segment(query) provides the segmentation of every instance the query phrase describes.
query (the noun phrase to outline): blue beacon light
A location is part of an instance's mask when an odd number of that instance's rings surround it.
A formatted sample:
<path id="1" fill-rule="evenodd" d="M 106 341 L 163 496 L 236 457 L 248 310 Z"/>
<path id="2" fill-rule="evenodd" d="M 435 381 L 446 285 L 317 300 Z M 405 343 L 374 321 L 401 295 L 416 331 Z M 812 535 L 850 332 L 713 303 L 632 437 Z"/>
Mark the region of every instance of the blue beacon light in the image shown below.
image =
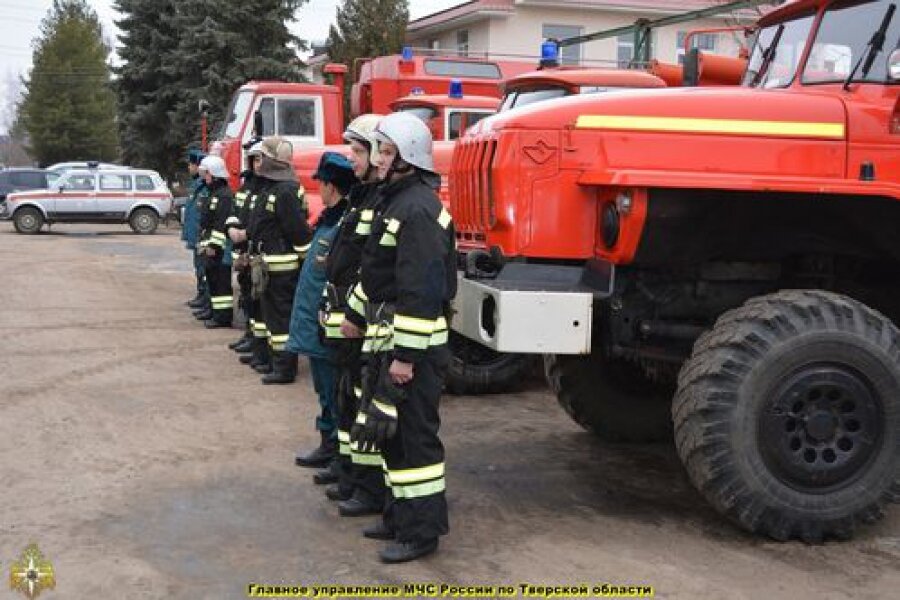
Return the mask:
<path id="1" fill-rule="evenodd" d="M 461 80 L 457 79 L 453 79 L 450 83 L 449 94 L 448 94 L 450 98 L 460 99 L 463 98 L 463 85 Z"/>
<path id="2" fill-rule="evenodd" d="M 409 62 L 413 60 L 413 51 L 412 47 L 408 46 L 404 46 L 402 49 L 402 54 L 401 56 L 403 61 Z"/>

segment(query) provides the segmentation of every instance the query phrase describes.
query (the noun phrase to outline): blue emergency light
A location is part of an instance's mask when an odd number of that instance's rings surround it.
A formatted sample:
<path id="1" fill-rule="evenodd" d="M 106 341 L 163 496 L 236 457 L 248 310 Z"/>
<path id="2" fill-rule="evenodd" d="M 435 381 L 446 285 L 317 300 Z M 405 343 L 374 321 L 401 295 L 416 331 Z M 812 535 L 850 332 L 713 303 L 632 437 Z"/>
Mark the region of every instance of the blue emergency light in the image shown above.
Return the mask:
<path id="1" fill-rule="evenodd" d="M 412 47 L 408 46 L 404 46 L 402 49 L 402 54 L 401 56 L 403 61 L 409 62 L 413 61 L 413 51 Z"/>
<path id="2" fill-rule="evenodd" d="M 559 65 L 559 57 L 560 51 L 558 43 L 554 40 L 548 39 L 541 44 L 541 50 L 540 67 L 553 67 Z"/>
<path id="3" fill-rule="evenodd" d="M 415 87 L 411 88 L 410 93 L 412 95 L 424 95 L 425 91 L 422 87 Z"/>
<path id="4" fill-rule="evenodd" d="M 450 83 L 449 94 L 447 95 L 451 98 L 459 99 L 463 98 L 463 85 L 461 80 L 457 79 L 452 79 Z"/>

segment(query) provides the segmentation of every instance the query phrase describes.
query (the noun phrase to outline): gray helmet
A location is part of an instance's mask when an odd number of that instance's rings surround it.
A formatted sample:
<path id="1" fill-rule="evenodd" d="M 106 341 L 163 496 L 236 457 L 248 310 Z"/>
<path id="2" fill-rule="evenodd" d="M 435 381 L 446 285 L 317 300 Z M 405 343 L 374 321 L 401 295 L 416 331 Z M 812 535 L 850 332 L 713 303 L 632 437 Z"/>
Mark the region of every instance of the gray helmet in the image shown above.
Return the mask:
<path id="1" fill-rule="evenodd" d="M 382 118 L 375 130 L 375 136 L 380 143 L 390 143 L 396 146 L 400 157 L 407 163 L 419 169 L 435 173 L 433 157 L 433 143 L 431 131 L 425 123 L 420 119 L 407 112 L 396 112 Z"/>

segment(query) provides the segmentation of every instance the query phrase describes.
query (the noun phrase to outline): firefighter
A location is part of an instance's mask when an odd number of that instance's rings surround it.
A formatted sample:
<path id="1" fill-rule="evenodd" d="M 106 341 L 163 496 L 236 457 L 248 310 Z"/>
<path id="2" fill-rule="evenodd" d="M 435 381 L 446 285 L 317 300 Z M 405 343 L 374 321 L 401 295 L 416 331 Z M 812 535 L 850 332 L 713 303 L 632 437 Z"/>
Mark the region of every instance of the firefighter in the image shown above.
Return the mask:
<path id="1" fill-rule="evenodd" d="M 251 309 L 252 300 L 251 291 L 252 286 L 249 261 L 247 253 L 248 243 L 246 235 L 240 235 L 246 231 L 249 213 L 257 195 L 259 184 L 255 171 L 261 152 L 261 140 L 254 139 L 244 145 L 247 161 L 247 167 L 241 174 L 242 184 L 235 197 L 232 213 L 226 222 L 227 233 L 233 244 L 232 256 L 234 269 L 237 273 L 237 278 L 240 292 L 239 301 L 239 308 L 245 316 L 245 330 L 243 336 L 230 344 L 229 348 L 239 353 L 251 353 L 253 336 Z"/>
<path id="2" fill-rule="evenodd" d="M 211 317 L 205 321 L 205 326 L 210 329 L 231 326 L 233 315 L 233 292 L 231 282 L 231 243 L 225 236 L 226 221 L 232 209 L 233 199 L 232 193 L 228 185 L 228 172 L 223 160 L 216 156 L 207 156 L 201 161 L 199 171 L 204 180 L 209 191 L 209 200 L 204 205 L 200 217 L 201 239 L 200 248 L 205 260 L 205 268 L 210 291 Z"/>
<path id="3" fill-rule="evenodd" d="M 182 229 L 182 239 L 187 247 L 192 253 L 197 292 L 195 297 L 187 303 L 192 310 L 206 312 L 209 302 L 208 286 L 206 281 L 202 257 L 197 250 L 200 239 L 199 218 L 199 206 L 208 194 L 205 183 L 199 173 L 199 164 L 205 156 L 200 150 L 193 148 L 188 151 L 188 169 L 191 178 L 188 185 L 189 196 L 184 206 Z"/>
<path id="4" fill-rule="evenodd" d="M 363 252 L 359 284 L 354 289 L 349 309 L 365 315 L 367 325 L 363 350 L 367 357 L 363 378 L 364 413 L 351 430 L 351 439 L 364 449 L 380 447 L 390 485 L 391 500 L 380 525 L 384 537 L 393 536 L 393 540 L 379 553 L 382 561 L 390 563 L 410 561 L 436 551 L 439 537 L 449 531 L 444 476 L 444 450 L 438 435 L 440 422 L 438 405 L 450 357 L 447 345 L 450 304 L 456 290 L 455 234 L 451 217 L 434 193 L 441 180 L 434 169 L 431 132 L 420 119 L 402 112 L 385 116 L 375 129 L 379 144 L 379 177 L 385 182 L 380 190 L 383 212 L 375 222 Z M 361 334 L 346 319 L 341 328 L 351 335 Z"/>
<path id="5" fill-rule="evenodd" d="M 327 471 L 316 473 L 320 481 L 336 480 L 336 484 L 325 490 L 329 499 L 337 501 L 340 514 L 344 516 L 358 516 L 383 512 L 386 491 L 381 454 L 376 448 L 366 452 L 350 442 L 350 431 L 360 409 L 361 385 L 360 377 L 362 340 L 342 337 L 340 326 L 346 313 L 351 320 L 355 314 L 347 311 L 347 296 L 358 280 L 362 250 L 378 211 L 377 192 L 379 183 L 375 163 L 378 147 L 374 134 L 381 115 L 369 114 L 360 116 L 350 123 L 343 135 L 351 150 L 350 159 L 356 176 L 361 182 L 350 191 L 348 210 L 342 222 L 327 262 L 328 292 L 324 297 L 325 331 L 326 342 L 334 349 L 334 356 L 340 370 L 339 383 L 337 391 L 339 452 Z M 365 318 L 359 317 L 358 327 L 365 328 Z"/>
<path id="6" fill-rule="evenodd" d="M 337 446 L 337 410 L 335 404 L 335 395 L 338 371 L 332 356 L 332 349 L 325 345 L 319 328 L 320 320 L 319 316 L 323 291 L 326 285 L 326 263 L 341 221 L 348 204 L 347 194 L 356 181 L 351 164 L 344 155 L 334 152 L 325 152 L 321 157 L 316 171 L 312 177 L 320 182 L 320 191 L 324 209 L 317 222 L 309 251 L 302 267 L 294 299 L 289 340 L 287 346 L 288 352 L 303 354 L 309 357 L 314 389 L 318 396 L 321 412 L 316 421 L 316 427 L 322 441 L 315 450 L 305 455 L 298 454 L 295 460 L 297 465 L 311 467 L 326 467 L 335 455 Z M 329 483 L 331 479 L 318 476 L 313 479 L 318 483 Z"/>
<path id="7" fill-rule="evenodd" d="M 258 172 L 260 179 L 260 193 L 250 221 L 249 237 L 252 242 L 251 251 L 260 256 L 264 262 L 269 277 L 261 298 L 262 315 L 268 338 L 269 364 L 257 366 L 256 370 L 264 375 L 261 381 L 265 384 L 286 384 L 294 381 L 297 369 L 297 355 L 286 350 L 294 295 L 302 256 L 308 248 L 311 232 L 307 220 L 308 212 L 303 189 L 299 186 L 291 163 L 293 151 L 291 142 L 279 137 L 267 137 L 261 144 L 261 160 Z"/>

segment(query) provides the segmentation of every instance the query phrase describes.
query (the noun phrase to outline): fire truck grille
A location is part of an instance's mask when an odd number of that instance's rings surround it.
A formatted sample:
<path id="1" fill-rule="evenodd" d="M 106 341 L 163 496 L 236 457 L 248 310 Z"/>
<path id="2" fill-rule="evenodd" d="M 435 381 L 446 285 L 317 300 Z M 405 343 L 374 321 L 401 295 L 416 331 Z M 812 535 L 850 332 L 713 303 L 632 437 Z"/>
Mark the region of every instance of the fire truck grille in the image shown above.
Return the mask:
<path id="1" fill-rule="evenodd" d="M 492 228 L 497 223 L 492 192 L 492 172 L 491 167 L 497 148 L 497 140 L 479 140 L 462 138 L 458 140 L 449 181 L 452 214 L 458 231 L 475 232 L 483 232 Z"/>

